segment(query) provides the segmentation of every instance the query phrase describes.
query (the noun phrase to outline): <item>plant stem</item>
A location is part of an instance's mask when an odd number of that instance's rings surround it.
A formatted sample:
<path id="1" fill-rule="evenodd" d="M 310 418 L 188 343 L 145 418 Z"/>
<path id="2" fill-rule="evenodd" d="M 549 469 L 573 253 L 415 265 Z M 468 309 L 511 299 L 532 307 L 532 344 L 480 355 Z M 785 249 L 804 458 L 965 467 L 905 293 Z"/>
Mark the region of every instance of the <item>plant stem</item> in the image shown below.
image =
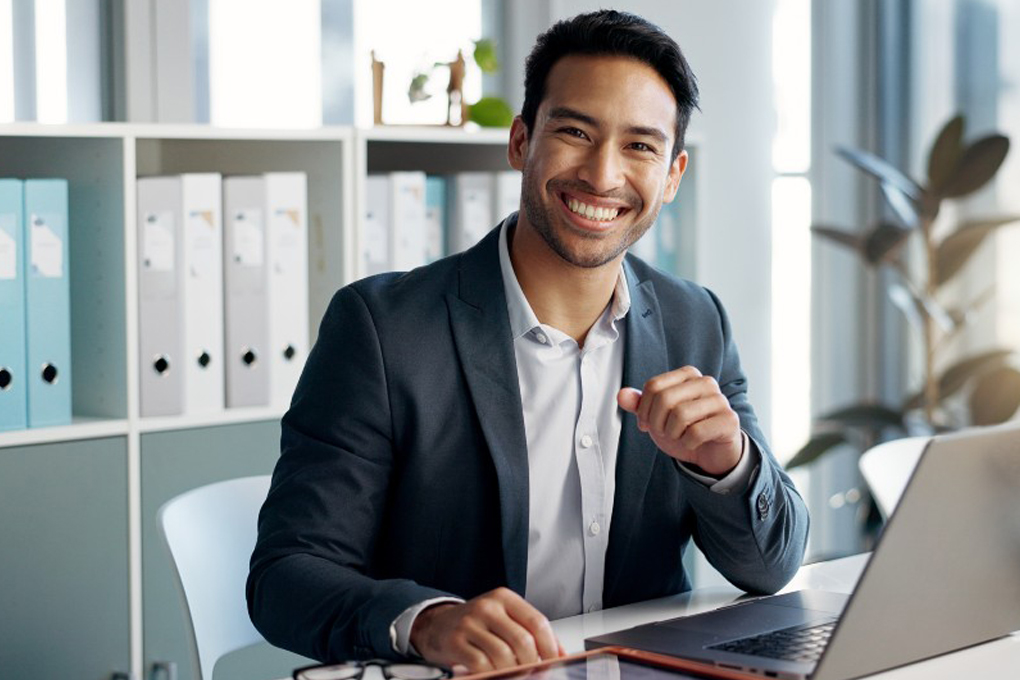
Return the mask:
<path id="1" fill-rule="evenodd" d="M 939 386 L 935 371 L 936 337 L 937 327 L 931 314 L 925 314 L 924 320 L 925 383 L 924 390 L 925 418 L 930 425 L 935 426 L 935 410 L 939 400 Z M 937 288 L 937 248 L 933 235 L 933 227 L 932 220 L 925 218 L 921 224 L 926 253 L 927 265 L 927 277 L 925 293 L 928 299 L 934 301 Z"/>

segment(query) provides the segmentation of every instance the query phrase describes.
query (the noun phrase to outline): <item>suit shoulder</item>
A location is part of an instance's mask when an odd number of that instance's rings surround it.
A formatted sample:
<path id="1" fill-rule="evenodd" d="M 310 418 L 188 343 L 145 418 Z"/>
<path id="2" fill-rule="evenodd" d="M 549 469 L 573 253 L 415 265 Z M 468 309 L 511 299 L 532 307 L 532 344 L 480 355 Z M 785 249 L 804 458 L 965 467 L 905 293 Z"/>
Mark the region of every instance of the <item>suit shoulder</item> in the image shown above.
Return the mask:
<path id="1" fill-rule="evenodd" d="M 640 286 L 648 282 L 652 285 L 661 304 L 669 307 L 680 305 L 689 309 L 718 314 L 722 309 L 721 304 L 715 294 L 707 288 L 695 282 L 670 274 L 650 265 L 639 257 L 628 254 L 626 262 L 633 272 L 633 278 Z"/>

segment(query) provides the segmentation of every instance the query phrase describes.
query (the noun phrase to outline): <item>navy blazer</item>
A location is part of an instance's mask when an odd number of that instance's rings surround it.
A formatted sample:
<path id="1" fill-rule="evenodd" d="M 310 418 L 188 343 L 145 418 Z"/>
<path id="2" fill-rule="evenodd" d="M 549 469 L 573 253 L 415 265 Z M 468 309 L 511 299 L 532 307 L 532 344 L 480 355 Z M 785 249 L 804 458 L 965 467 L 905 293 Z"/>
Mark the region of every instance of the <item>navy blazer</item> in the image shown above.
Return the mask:
<path id="1" fill-rule="evenodd" d="M 470 250 L 408 273 L 378 275 L 344 287 L 333 297 L 282 426 L 282 451 L 260 519 L 247 590 L 249 610 L 257 629 L 273 644 L 324 661 L 363 657 L 394 657 L 389 626 L 407 607 L 431 597 L 449 595 L 470 598 L 501 585 L 525 593 L 529 518 L 528 458 L 517 371 L 498 254 L 498 227 Z M 605 568 L 603 603 L 608 607 L 679 593 L 691 588 L 680 559 L 690 537 L 733 584 L 752 593 L 775 592 L 791 578 L 802 561 L 808 526 L 805 504 L 769 451 L 746 395 L 746 383 L 724 311 L 714 295 L 698 285 L 669 277 L 629 254 L 623 262 L 633 302 L 626 319 L 623 384 L 639 388 L 651 377 L 689 364 L 716 378 L 762 458 L 745 494 L 719 495 L 686 474 L 637 427 L 634 415 L 624 413 L 617 461 L 615 501 Z"/>

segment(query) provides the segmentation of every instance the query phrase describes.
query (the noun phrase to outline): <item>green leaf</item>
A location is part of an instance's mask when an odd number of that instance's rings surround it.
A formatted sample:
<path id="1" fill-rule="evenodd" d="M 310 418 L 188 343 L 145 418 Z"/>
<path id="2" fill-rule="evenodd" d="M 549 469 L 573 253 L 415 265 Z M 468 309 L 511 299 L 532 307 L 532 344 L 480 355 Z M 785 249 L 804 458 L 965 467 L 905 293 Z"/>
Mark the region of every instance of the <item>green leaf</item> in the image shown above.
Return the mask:
<path id="1" fill-rule="evenodd" d="M 483 97 L 469 107 L 468 119 L 483 127 L 502 127 L 507 128 L 511 126 L 514 115 L 508 104 L 503 99 L 496 97 Z"/>
<path id="2" fill-rule="evenodd" d="M 994 134 L 979 140 L 964 150 L 949 177 L 941 188 L 941 195 L 950 198 L 964 196 L 975 191 L 992 179 L 1005 159 L 1009 149 L 1009 139 L 1002 135 Z"/>
<path id="3" fill-rule="evenodd" d="M 846 147 L 837 147 L 837 153 L 860 169 L 897 189 L 914 202 L 920 201 L 924 193 L 920 186 L 890 163 L 868 152 Z"/>
<path id="4" fill-rule="evenodd" d="M 880 223 L 865 237 L 863 247 L 864 258 L 871 264 L 876 265 L 887 260 L 898 251 L 898 249 L 910 234 L 910 230 L 891 223 Z"/>
<path id="5" fill-rule="evenodd" d="M 499 67 L 498 59 L 496 54 L 495 43 L 492 39 L 481 39 L 474 42 L 475 47 L 474 52 L 474 60 L 484 73 L 493 73 L 497 71 Z"/>
<path id="6" fill-rule="evenodd" d="M 963 151 L 962 138 L 965 125 L 964 116 L 957 115 L 948 121 L 939 133 L 930 152 L 928 162 L 928 171 L 929 185 L 936 194 L 951 176 Z"/>
<path id="7" fill-rule="evenodd" d="M 820 225 L 811 227 L 812 232 L 819 236 L 830 240 L 840 245 L 853 249 L 859 254 L 863 256 L 864 248 L 864 240 L 861 236 L 835 228 Z"/>
<path id="8" fill-rule="evenodd" d="M 846 427 L 863 427 L 871 429 L 880 429 L 886 427 L 904 427 L 904 413 L 885 406 L 874 404 L 861 404 L 843 408 L 820 417 L 819 419 L 823 421 L 838 423 Z"/>
<path id="9" fill-rule="evenodd" d="M 943 240 L 937 248 L 936 263 L 936 285 L 941 286 L 957 274 L 975 253 L 988 235 L 998 228 L 1005 225 L 1020 221 L 1020 216 L 1006 216 L 992 219 L 966 222 L 958 229 Z"/>
<path id="10" fill-rule="evenodd" d="M 791 459 L 786 465 L 787 470 L 811 463 L 832 448 L 840 444 L 848 442 L 845 435 L 839 432 L 829 432 L 813 436 Z"/>
<path id="11" fill-rule="evenodd" d="M 1020 372 L 1011 367 L 1002 367 L 978 378 L 969 399 L 972 423 L 976 425 L 991 425 L 1004 422 L 1012 417 L 1020 407 Z"/>

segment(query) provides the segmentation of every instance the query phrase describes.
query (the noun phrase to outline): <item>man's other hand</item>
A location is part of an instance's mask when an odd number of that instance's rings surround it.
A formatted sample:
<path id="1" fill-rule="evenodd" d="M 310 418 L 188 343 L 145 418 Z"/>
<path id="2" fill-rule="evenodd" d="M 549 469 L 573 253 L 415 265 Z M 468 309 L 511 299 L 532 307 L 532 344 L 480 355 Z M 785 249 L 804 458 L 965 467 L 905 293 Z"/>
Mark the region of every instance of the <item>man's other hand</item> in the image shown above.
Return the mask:
<path id="1" fill-rule="evenodd" d="M 643 390 L 625 387 L 618 394 L 618 403 L 622 409 L 637 416 L 639 429 L 649 434 L 660 450 L 682 462 L 695 465 L 708 474 L 717 477 L 726 476 L 739 462 L 742 450 L 742 435 L 738 416 L 720 390 L 718 383 L 711 376 L 704 376 L 694 366 L 687 366 L 648 379 Z"/>
<path id="2" fill-rule="evenodd" d="M 555 658 L 566 654 L 554 634 L 547 618 L 515 592 L 506 588 L 498 588 L 460 604 L 444 603 L 427 608 L 417 616 L 411 630 L 410 642 L 425 660 L 457 670 L 461 667 L 471 673 L 501 669 Z"/>

